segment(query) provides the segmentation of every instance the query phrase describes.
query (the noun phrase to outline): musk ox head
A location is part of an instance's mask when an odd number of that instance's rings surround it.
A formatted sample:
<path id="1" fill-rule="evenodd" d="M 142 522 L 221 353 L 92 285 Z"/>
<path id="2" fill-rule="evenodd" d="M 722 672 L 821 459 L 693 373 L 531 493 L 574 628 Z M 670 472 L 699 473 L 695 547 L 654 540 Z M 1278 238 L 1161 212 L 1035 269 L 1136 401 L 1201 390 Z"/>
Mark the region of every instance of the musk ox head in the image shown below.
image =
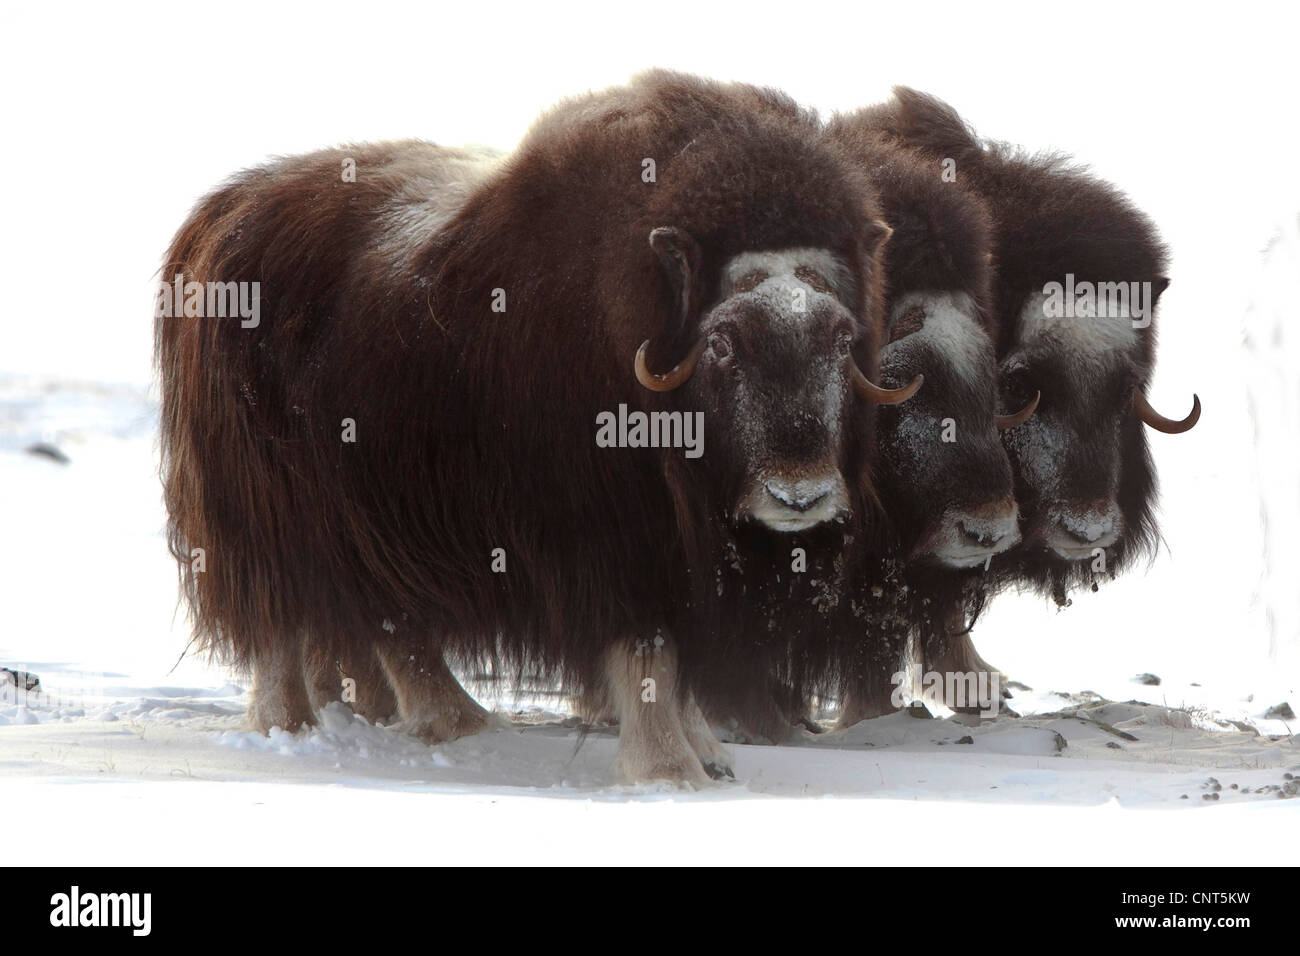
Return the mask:
<path id="1" fill-rule="evenodd" d="M 681 228 L 656 228 L 649 238 L 677 295 L 682 316 L 700 313 L 686 337 L 694 342 L 684 360 L 670 372 L 658 376 L 647 369 L 645 342 L 636 356 L 636 374 L 642 385 L 657 392 L 681 388 L 680 403 L 704 413 L 710 450 L 702 464 L 713 487 L 724 489 L 726 517 L 734 528 L 757 527 L 770 532 L 794 533 L 845 520 L 852 515 L 850 450 L 857 439 L 856 425 L 871 404 L 901 403 L 920 388 L 920 379 L 893 390 L 878 387 L 865 376 L 858 363 L 870 346 L 854 310 L 855 286 L 851 268 L 828 249 L 798 248 L 744 252 L 727 257 L 705 283 L 700 245 Z M 692 310 L 703 284 L 713 291 L 704 309 Z"/>
<path id="2" fill-rule="evenodd" d="M 1006 407 L 1019 407 L 1037 395 L 1041 396 L 1034 417 L 1019 427 L 1004 432 L 1003 440 L 1015 472 L 1028 560 L 1043 562 L 1056 587 L 1071 575 L 1070 565 L 1113 573 L 1133 554 L 1152 544 L 1155 533 L 1151 509 L 1156 480 L 1142 425 L 1173 434 L 1193 427 L 1200 415 L 1199 399 L 1194 396 L 1192 412 L 1182 421 L 1172 421 L 1154 412 L 1143 394 L 1150 372 L 1147 348 L 1139 339 L 1151 332 L 1122 308 L 1106 315 L 1064 317 L 1053 313 L 1046 294 L 1033 293 L 1019 315 L 1019 334 L 1000 364 L 1001 397 Z M 1093 568 L 1099 556 L 1104 556 L 1104 565 Z"/>
<path id="3" fill-rule="evenodd" d="M 901 297 L 891 308 L 890 341 L 881 354 L 881 380 L 887 384 L 924 376 L 926 387 L 908 403 L 880 409 L 877 426 L 881 490 L 905 556 L 912 562 L 965 569 L 978 566 L 1020 542 L 1011 468 L 998 436 L 1000 430 L 1027 420 L 1034 410 L 1030 402 L 1015 416 L 996 416 L 997 371 L 992 342 L 980 324 L 974 302 L 967 294 L 955 293 L 913 293 Z"/>

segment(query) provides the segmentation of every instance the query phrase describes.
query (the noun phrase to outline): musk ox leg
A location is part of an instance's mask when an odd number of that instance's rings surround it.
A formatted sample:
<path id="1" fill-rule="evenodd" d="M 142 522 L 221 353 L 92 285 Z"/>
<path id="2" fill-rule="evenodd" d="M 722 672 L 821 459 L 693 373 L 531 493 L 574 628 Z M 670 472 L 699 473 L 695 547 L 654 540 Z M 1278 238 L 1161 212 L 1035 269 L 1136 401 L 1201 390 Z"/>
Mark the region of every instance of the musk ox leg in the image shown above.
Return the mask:
<path id="1" fill-rule="evenodd" d="M 895 675 L 905 670 L 909 660 L 908 638 L 905 632 L 880 637 L 880 643 L 867 651 L 857 665 L 855 673 L 847 680 L 839 716 L 835 726 L 837 730 L 845 729 L 862 721 L 894 713 L 899 709 L 894 697 L 896 686 Z"/>
<path id="2" fill-rule="evenodd" d="M 685 692 L 681 719 L 684 731 L 688 742 L 700 761 L 706 773 L 713 779 L 735 778 L 733 767 L 734 760 L 731 754 L 713 733 L 705 716 L 697 702 L 693 693 Z"/>
<path id="3" fill-rule="evenodd" d="M 335 650 L 308 642 L 304 652 L 306 680 L 311 707 L 318 713 L 329 703 L 338 701 L 348 704 L 354 712 L 372 723 L 392 724 L 398 719 L 397 699 L 376 653 L 370 649 L 355 649 L 347 647 Z"/>
<path id="4" fill-rule="evenodd" d="M 304 678 L 303 641 L 301 637 L 278 641 L 252 655 L 252 668 L 254 681 L 248 713 L 248 720 L 251 728 L 266 735 L 275 726 L 292 733 L 313 723 L 313 713 Z"/>
<path id="5" fill-rule="evenodd" d="M 627 639 L 617 642 L 606 651 L 604 662 L 605 690 L 619 719 L 620 730 L 619 753 L 614 767 L 619 777 L 629 783 L 664 780 L 701 786 L 709 781 L 703 765 L 688 739 L 682 720 L 684 693 L 679 680 L 677 654 L 671 642 L 658 636 L 652 640 Z"/>
<path id="6" fill-rule="evenodd" d="M 872 674 L 859 681 L 845 692 L 835 729 L 840 730 L 853 726 L 864 720 L 871 719 L 898 711 L 892 700 L 894 686 L 879 675 Z"/>
<path id="7" fill-rule="evenodd" d="M 388 638 L 375 645 L 378 658 L 395 694 L 400 721 L 395 727 L 429 744 L 437 744 L 483 731 L 494 724 L 492 714 L 482 707 L 467 694 L 446 664 L 439 644 L 433 640 Z"/>
<path id="8" fill-rule="evenodd" d="M 795 702 L 788 688 L 763 684 L 757 692 L 719 701 L 706 701 L 702 709 L 709 726 L 723 727 L 735 742 L 747 744 L 780 745 L 789 741 L 800 727 L 819 734 L 822 730 L 807 715 L 809 705 Z"/>
<path id="9" fill-rule="evenodd" d="M 950 683 L 945 676 L 949 674 L 976 674 L 979 681 L 987 680 L 987 675 L 996 674 L 999 682 L 999 698 L 995 703 L 1000 712 L 1003 706 L 1001 698 L 1007 696 L 1004 690 L 1005 678 L 998 669 L 989 664 L 977 653 L 970 633 L 949 635 L 934 635 L 926 641 L 923 659 L 923 672 L 945 675 L 944 686 L 944 704 L 957 713 L 972 714 L 982 713 L 983 709 L 976 703 L 948 699 Z"/>

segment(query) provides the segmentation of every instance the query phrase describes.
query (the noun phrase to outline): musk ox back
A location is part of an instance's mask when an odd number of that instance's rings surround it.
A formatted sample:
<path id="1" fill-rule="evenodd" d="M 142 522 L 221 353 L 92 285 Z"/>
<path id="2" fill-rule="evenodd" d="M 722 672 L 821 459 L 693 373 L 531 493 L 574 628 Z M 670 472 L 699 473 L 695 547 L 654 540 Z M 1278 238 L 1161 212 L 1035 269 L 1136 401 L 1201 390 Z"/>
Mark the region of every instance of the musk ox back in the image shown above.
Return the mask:
<path id="1" fill-rule="evenodd" d="M 258 675 L 253 720 L 293 726 L 310 718 L 301 669 L 302 644 L 380 656 L 404 719 L 419 725 L 421 709 L 456 711 L 427 736 L 462 733 L 480 720 L 443 665 L 443 657 L 541 670 L 580 687 L 610 684 L 622 710 L 621 766 L 629 777 L 703 778 L 699 754 L 710 746 L 684 713 L 669 609 L 699 588 L 720 527 L 754 519 L 744 494 L 770 483 L 775 505 L 796 512 L 812 503 L 798 481 L 812 461 L 845 477 L 842 501 L 817 520 L 861 521 L 871 424 L 855 394 L 896 401 L 871 384 L 880 314 L 877 254 L 883 236 L 870 188 L 855 170 L 818 142 L 816 118 L 773 92 L 652 72 L 628 87 L 569 101 L 541 119 L 515 153 L 485 172 L 475 158 L 425 145 L 394 144 L 315 154 L 246 172 L 204 200 L 174 241 L 163 270 L 194 282 L 259 282 L 261 320 L 251 328 L 224 319 L 159 318 L 155 345 L 163 392 L 163 467 L 172 543 L 201 642 Z M 600 447 L 596 425 L 612 412 L 707 411 L 706 429 L 729 434 L 739 386 L 721 372 L 738 341 L 721 324 L 740 315 L 771 337 L 793 322 L 799 329 L 772 351 L 816 370 L 843 426 L 808 446 L 769 422 L 758 443 L 720 442 L 722 453 L 691 460 L 680 448 Z M 774 273 L 748 287 L 726 270 L 745 254 L 788 252 Z M 750 417 L 777 415 L 785 385 L 777 381 L 770 396 L 745 406 Z M 657 682 L 659 706 L 636 706 L 646 679 Z M 816 293 L 805 323 L 786 299 Z M 709 658 L 703 634 L 682 654 Z M 338 175 L 355 158 L 355 182 Z"/>

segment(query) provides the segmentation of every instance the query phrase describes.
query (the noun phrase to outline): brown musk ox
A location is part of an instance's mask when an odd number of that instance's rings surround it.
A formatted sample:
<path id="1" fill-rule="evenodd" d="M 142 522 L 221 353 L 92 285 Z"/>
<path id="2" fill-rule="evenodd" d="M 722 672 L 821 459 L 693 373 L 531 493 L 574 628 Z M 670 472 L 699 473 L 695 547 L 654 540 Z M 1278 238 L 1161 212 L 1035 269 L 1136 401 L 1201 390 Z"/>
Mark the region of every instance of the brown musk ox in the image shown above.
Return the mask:
<path id="1" fill-rule="evenodd" d="M 819 696 L 841 697 L 840 722 L 844 726 L 894 709 L 892 676 L 906 669 L 912 647 L 931 647 L 936 655 L 946 651 L 949 635 L 967 630 L 982 601 L 985 565 L 1019 541 L 1011 468 L 998 431 L 1024 422 L 1033 412 L 1032 402 L 1014 415 L 995 415 L 998 396 L 992 295 L 992 223 L 981 199 L 946 182 L 929 162 L 896 145 L 853 114 L 832 118 L 826 137 L 866 170 L 879 194 L 885 219 L 894 230 L 885 251 L 887 342 L 881 354 L 880 379 L 898 385 L 923 375 L 926 385 L 911 401 L 878 409 L 875 479 L 888 534 L 863 540 L 852 582 L 839 580 L 831 668 L 821 668 L 831 681 L 812 685 Z M 769 665 L 774 690 L 763 696 L 753 693 L 756 681 L 739 686 L 750 693 L 740 700 L 721 700 L 712 691 L 700 695 L 708 718 L 738 740 L 782 741 L 794 726 L 815 727 L 804 715 L 809 673 L 793 672 L 778 653 Z M 765 621 L 755 621 L 749 629 L 762 635 Z"/>
<path id="2" fill-rule="evenodd" d="M 619 767 L 625 779 L 705 780 L 704 764 L 727 760 L 689 699 L 693 678 L 723 655 L 708 632 L 673 633 L 681 606 L 709 601 L 716 559 L 730 551 L 735 528 L 795 533 L 862 526 L 869 513 L 872 403 L 900 401 L 916 389 L 887 390 L 872 384 L 882 318 L 879 254 L 888 232 L 862 173 L 821 141 L 817 118 L 777 92 L 652 71 L 625 87 L 569 100 L 541 118 L 515 152 L 488 171 L 430 144 L 382 144 L 285 159 L 240 174 L 202 201 L 174 239 L 162 271 L 195 283 L 259 282 L 260 321 L 250 326 L 220 318 L 158 318 L 155 349 L 162 389 L 163 472 L 170 536 L 199 643 L 254 674 L 253 725 L 297 728 L 313 717 L 304 678 L 304 646 L 338 661 L 379 660 L 406 729 L 434 741 L 482 728 L 487 715 L 457 684 L 445 661 L 533 670 L 606 696 L 621 719 Z M 616 448 L 596 440 L 602 420 L 662 424 L 663 443 L 620 426 Z M 677 439 L 702 415 L 708 443 L 696 458 Z M 356 163 L 353 182 L 338 174 L 346 159 Z"/>
<path id="3" fill-rule="evenodd" d="M 1114 576 L 1157 544 L 1154 510 L 1156 478 L 1144 426 L 1173 435 L 1192 428 L 1201 414 L 1198 397 L 1184 420 L 1171 420 L 1157 413 L 1146 399 L 1155 362 L 1155 307 L 1167 283 L 1168 253 L 1153 223 L 1118 190 L 1057 153 L 1033 154 L 1007 144 L 981 139 L 950 106 L 935 97 L 898 86 L 891 101 L 864 111 L 867 123 L 895 142 L 924 155 L 932 164 L 950 163 L 959 186 L 986 201 L 993 215 L 997 267 L 993 292 L 1002 408 L 1014 410 L 1039 397 L 1034 419 L 1003 434 L 1014 472 L 1024 543 L 999 563 L 996 576 L 1006 583 L 1028 583 L 1065 605 L 1069 589 Z M 949 657 L 957 670 L 986 668 L 968 639 L 960 639 Z"/>
<path id="4" fill-rule="evenodd" d="M 859 112 L 834 117 L 826 133 L 866 168 L 881 196 L 886 218 L 895 230 L 886 251 L 888 336 L 881 354 L 880 377 L 886 384 L 923 374 L 927 385 L 911 402 L 878 409 L 877 485 L 891 533 L 887 551 L 865 580 L 870 590 L 859 595 L 865 639 L 845 645 L 850 662 L 841 675 L 841 727 L 895 709 L 893 675 L 903 672 L 915 647 L 922 672 L 952 670 L 949 649 L 956 636 L 969 630 L 982 605 L 989 563 L 1021 541 L 1011 468 L 999 434 L 1026 422 L 1035 411 L 1035 397 L 1006 414 L 998 414 L 998 381 L 994 344 L 999 335 L 992 293 L 994 270 L 994 222 L 984 201 L 950 182 L 937 164 L 897 145 L 869 122 L 869 113 Z"/>

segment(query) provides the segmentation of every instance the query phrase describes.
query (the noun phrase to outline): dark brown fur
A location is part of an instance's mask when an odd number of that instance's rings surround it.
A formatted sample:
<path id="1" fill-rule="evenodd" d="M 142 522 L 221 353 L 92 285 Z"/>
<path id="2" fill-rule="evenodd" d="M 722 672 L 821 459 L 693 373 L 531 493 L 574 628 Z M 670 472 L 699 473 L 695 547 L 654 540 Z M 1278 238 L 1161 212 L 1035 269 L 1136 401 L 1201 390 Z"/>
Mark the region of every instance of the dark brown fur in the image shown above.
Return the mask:
<path id="1" fill-rule="evenodd" d="M 887 534 L 860 538 L 850 567 L 817 566 L 807 575 L 823 584 L 812 611 L 808 598 L 786 591 L 781 602 L 763 603 L 751 592 L 727 613 L 750 643 L 738 649 L 733 667 L 765 667 L 768 677 L 726 683 L 730 696 L 714 687 L 699 694 L 709 719 L 739 740 L 781 742 L 801 723 L 810 692 L 851 699 L 851 711 L 860 718 L 891 711 L 892 675 L 906 667 L 911 637 L 941 645 L 953 628 L 964 629 L 979 606 L 982 572 L 913 566 L 908 556 L 943 509 L 1004 499 L 1012 493 L 1011 471 L 993 423 L 998 391 L 992 349 L 996 333 L 991 291 L 992 221 L 981 199 L 941 179 L 939 167 L 894 144 L 856 115 L 835 118 L 827 127 L 826 138 L 870 176 L 893 234 L 885 250 L 888 315 L 894 315 L 894 304 L 907 293 L 961 293 L 970 297 L 973 316 L 989 338 L 987 362 L 975 381 L 961 377 L 937 354 L 892 347 L 883 353 L 880 375 L 891 386 L 902 386 L 919 373 L 927 376 L 923 390 L 905 403 L 877 410 L 878 452 L 875 471 Z M 937 421 L 952 416 L 959 424 L 962 441 L 944 445 L 935 431 L 926 460 L 909 441 L 894 439 L 910 416 Z M 797 629 L 820 636 L 799 642 L 796 657 L 783 637 Z M 820 649 L 815 669 L 805 666 L 810 647 Z M 903 339 L 909 330 L 891 326 L 890 339 Z"/>
<path id="2" fill-rule="evenodd" d="M 926 648 L 947 647 L 954 633 L 969 629 L 983 602 L 984 571 L 933 566 L 925 554 L 914 554 L 937 520 L 950 509 L 977 508 L 1009 498 L 1013 491 L 1011 469 L 992 419 L 999 400 L 992 344 L 998 340 L 998 318 L 993 299 L 994 223 L 989 209 L 980 197 L 943 179 L 940 164 L 899 146 L 892 136 L 874 127 L 867 110 L 835 118 L 828 133 L 869 170 L 895 231 L 886 252 L 891 343 L 882 357 L 881 378 L 892 385 L 923 372 L 927 386 L 911 402 L 878 410 L 878 486 L 891 531 L 889 546 L 857 595 L 860 641 L 847 641 L 840 688 L 841 724 L 893 711 L 893 675 L 906 669 L 913 646 L 922 651 L 921 668 L 930 669 Z M 895 303 L 908 293 L 960 293 L 970 297 L 973 318 L 991 343 L 986 361 L 976 365 L 976 376 L 962 375 L 943 356 L 907 346 L 907 337 L 919 329 L 907 314 L 896 314 Z M 908 423 L 953 420 L 960 440 L 945 444 L 935 429 L 924 449 L 915 447 L 918 431 Z"/>
<path id="3" fill-rule="evenodd" d="M 872 123 L 899 142 L 933 157 L 952 157 L 957 161 L 958 182 L 987 201 L 995 218 L 998 261 L 995 300 L 1001 330 L 998 341 L 1000 358 L 1013 350 L 1020 337 L 1019 310 L 1026 296 L 1071 273 L 1081 282 L 1149 282 L 1156 296 L 1167 286 L 1168 255 L 1153 223 L 1117 189 L 1056 153 L 1032 154 L 1008 144 L 980 139 L 951 107 L 931 96 L 899 86 L 892 101 L 870 110 Z M 1112 574 L 1154 546 L 1157 534 L 1152 510 L 1156 481 L 1142 425 L 1130 414 L 1122 422 L 1119 495 L 1126 531 L 1108 563 Z M 1134 352 L 1117 356 L 1112 399 L 1117 409 L 1124 406 L 1133 388 L 1146 389 L 1155 365 L 1156 323 L 1138 334 Z M 1089 579 L 1076 568 L 1026 551 L 1018 573 L 1062 596 L 1067 585 Z M 1080 421 L 1112 414 L 1069 389 L 1044 389 L 1043 412 L 1056 403 L 1067 418 Z M 1022 485 L 1019 489 L 1026 518 L 1032 521 L 1035 502 Z M 1017 401 L 1025 390 L 1050 384 L 1039 379 L 1017 384 L 1018 393 L 1006 397 Z M 1094 494 L 1087 474 L 1081 475 L 1079 496 Z M 1081 447 L 1075 451 L 1084 460 L 1090 450 Z"/>
<path id="4" fill-rule="evenodd" d="M 163 392 L 162 442 L 170 537 L 200 642 L 240 666 L 300 641 L 360 655 L 416 638 L 462 662 L 496 656 L 517 667 L 536 667 L 582 687 L 598 680 L 599 653 L 612 641 L 656 633 L 682 598 L 683 577 L 697 595 L 717 546 L 713 504 L 700 500 L 678 450 L 596 448 L 595 414 L 624 402 L 634 409 L 672 408 L 680 393 L 648 394 L 631 376 L 632 357 L 642 339 L 651 339 L 651 367 L 667 368 L 680 358 L 692 337 L 646 238 L 654 227 L 674 225 L 698 239 L 705 257 L 693 315 L 710 299 L 724 258 L 744 250 L 816 245 L 834 250 L 853 270 L 853 309 L 861 321 L 858 363 L 872 375 L 881 322 L 875 199 L 858 172 L 818 141 L 816 119 L 774 92 L 653 72 L 625 88 L 569 101 L 544 117 L 504 165 L 476 188 L 444 228 L 403 232 L 384 215 L 438 157 L 437 146 L 394 144 L 325 151 L 245 172 L 205 199 L 175 237 L 162 271 L 195 280 L 261 281 L 262 323 L 248 330 L 229 320 L 159 319 L 155 347 Z M 871 493 L 868 469 L 858 466 L 858 517 Z M 685 663 L 711 654 L 699 635 L 682 649 Z M 342 183 L 337 170 L 346 155 L 357 158 L 357 182 Z M 871 441 L 866 422 L 850 454 L 861 463 Z M 207 551 L 206 572 L 192 573 L 188 555 L 197 546 Z M 640 181 L 645 156 L 657 159 L 657 183 Z M 356 444 L 339 441 L 344 418 L 356 421 Z M 492 551 L 504 548 L 509 571 L 492 573 Z M 506 290 L 507 312 L 490 309 L 497 288 Z"/>
<path id="5" fill-rule="evenodd" d="M 1070 355 L 1019 355 L 1020 310 L 1027 297 L 1072 272 L 1078 282 L 1149 282 L 1156 297 L 1167 286 L 1167 252 L 1153 224 L 1120 191 L 1055 153 L 1031 154 L 1007 144 L 980 139 L 950 106 L 925 94 L 899 86 L 893 100 L 865 112 L 869 123 L 894 141 L 933 160 L 955 159 L 959 184 L 988 202 L 996 223 L 997 274 L 994 297 L 998 327 L 998 355 L 1004 362 L 1002 403 L 1009 411 L 1040 389 L 1044 395 L 1037 416 L 1060 421 L 1073 433 L 1066 470 L 1072 477 L 1069 491 L 1077 501 L 1103 497 L 1113 488 L 1123 521 L 1122 537 L 1107 549 L 1107 578 L 1113 576 L 1157 543 L 1153 506 L 1157 482 L 1142 425 L 1128 410 L 1127 401 L 1134 388 L 1145 390 L 1152 376 L 1156 345 L 1155 324 L 1139 332 L 1134 350 L 1113 355 L 1101 387 L 1073 388 Z M 1068 562 L 1043 549 L 1037 539 L 1052 502 L 1043 499 L 1016 458 L 1026 450 L 1013 429 L 1006 437 L 1017 477 L 1017 497 L 1027 531 L 1025 544 L 999 563 L 991 587 L 1026 581 L 1066 604 L 1069 587 L 1095 582 L 1089 562 Z M 946 640 L 934 639 L 924 651 L 928 659 L 982 662 L 966 635 Z"/>

